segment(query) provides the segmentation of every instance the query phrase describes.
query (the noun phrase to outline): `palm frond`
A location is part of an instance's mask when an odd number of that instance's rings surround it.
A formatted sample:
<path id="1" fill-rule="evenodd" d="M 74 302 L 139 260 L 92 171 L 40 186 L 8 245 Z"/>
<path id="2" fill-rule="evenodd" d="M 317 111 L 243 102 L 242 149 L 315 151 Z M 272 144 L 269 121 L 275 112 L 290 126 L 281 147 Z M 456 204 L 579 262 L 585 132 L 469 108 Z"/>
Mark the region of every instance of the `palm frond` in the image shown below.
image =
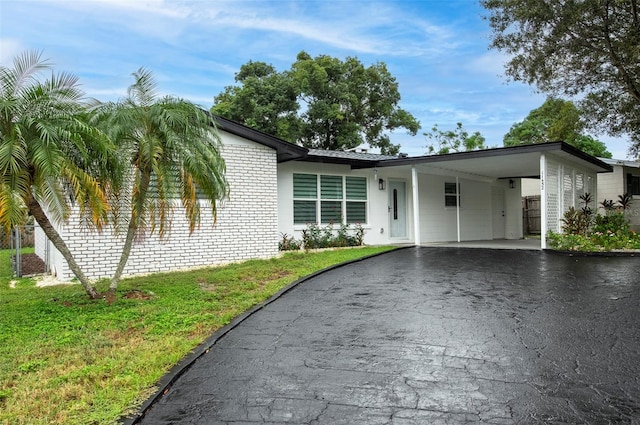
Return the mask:
<path id="1" fill-rule="evenodd" d="M 157 98 L 157 84 L 153 75 L 152 72 L 144 68 L 140 68 L 132 74 L 135 80 L 134 84 L 128 88 L 128 96 L 131 103 L 139 107 L 144 107 L 151 106 Z"/>
<path id="2" fill-rule="evenodd" d="M 191 232 L 200 224 L 200 202 L 203 195 L 216 213 L 215 203 L 227 196 L 228 192 L 224 162 L 220 153 L 220 140 L 208 114 L 201 108 L 184 100 L 168 96 L 158 98 L 156 81 L 150 71 L 140 68 L 134 75 L 134 82 L 129 88 L 127 98 L 115 104 L 93 104 L 92 110 L 96 112 L 94 119 L 114 141 L 120 153 L 119 157 L 122 162 L 133 166 L 133 188 L 127 201 L 123 201 L 122 191 L 124 186 L 119 187 L 119 205 L 130 205 L 131 215 L 128 223 L 138 228 L 138 233 L 157 232 L 163 237 L 170 227 L 172 212 L 180 198 Z M 118 207 L 114 210 L 120 214 L 123 210 Z M 146 178 L 149 186 L 144 187 Z"/>
<path id="3" fill-rule="evenodd" d="M 69 183 L 75 203 L 79 206 L 80 216 L 86 219 L 99 230 L 103 228 L 107 222 L 109 207 L 108 199 L 98 180 L 97 180 L 73 163 L 69 161 L 64 164 L 62 175 L 65 181 Z"/>
<path id="4" fill-rule="evenodd" d="M 29 163 L 26 150 L 23 142 L 24 140 L 23 135 L 20 129 L 16 129 L 13 139 L 5 138 L 0 145 L 0 174 L 5 177 L 15 174 L 19 174 L 28 168 Z"/>
<path id="5" fill-rule="evenodd" d="M 24 224 L 27 218 L 25 202 L 20 193 L 13 190 L 7 184 L 0 183 L 0 224 L 7 232 L 14 226 Z"/>
<path id="6" fill-rule="evenodd" d="M 71 198 L 68 194 L 68 190 L 63 187 L 59 178 L 45 175 L 41 181 L 34 182 L 32 188 L 34 197 L 45 209 L 51 221 L 56 225 L 60 225 L 67 222 L 70 210 Z"/>
<path id="7" fill-rule="evenodd" d="M 18 97 L 18 92 L 23 86 L 35 83 L 37 80 L 37 76 L 41 71 L 51 68 L 50 61 L 42 59 L 42 52 L 34 51 L 27 51 L 17 56 L 13 59 L 13 68 L 2 75 L 4 84 L 2 85 L 8 90 L 3 94 Z"/>

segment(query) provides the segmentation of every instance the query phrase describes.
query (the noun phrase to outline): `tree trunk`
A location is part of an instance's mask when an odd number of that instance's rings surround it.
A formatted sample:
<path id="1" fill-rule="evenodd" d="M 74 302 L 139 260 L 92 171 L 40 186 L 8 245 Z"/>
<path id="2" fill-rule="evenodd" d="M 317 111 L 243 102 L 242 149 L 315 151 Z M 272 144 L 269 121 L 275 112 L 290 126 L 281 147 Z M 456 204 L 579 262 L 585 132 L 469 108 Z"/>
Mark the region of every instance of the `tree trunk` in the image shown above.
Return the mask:
<path id="1" fill-rule="evenodd" d="M 109 294 L 114 295 L 129 257 L 134 237 L 138 229 L 140 217 L 143 213 L 143 206 L 147 194 L 151 176 L 150 173 L 145 173 L 141 176 L 138 196 L 132 208 L 131 215 L 128 226 L 125 241 L 119 262 L 109 285 Z"/>
<path id="2" fill-rule="evenodd" d="M 97 299 L 101 298 L 101 294 L 96 289 L 90 282 L 76 262 L 72 254 L 66 244 L 57 231 L 53 226 L 39 203 L 33 196 L 30 196 L 28 203 L 29 210 L 31 214 L 38 223 L 46 235 L 67 262 L 71 270 L 84 288 L 86 292 L 91 299 Z"/>

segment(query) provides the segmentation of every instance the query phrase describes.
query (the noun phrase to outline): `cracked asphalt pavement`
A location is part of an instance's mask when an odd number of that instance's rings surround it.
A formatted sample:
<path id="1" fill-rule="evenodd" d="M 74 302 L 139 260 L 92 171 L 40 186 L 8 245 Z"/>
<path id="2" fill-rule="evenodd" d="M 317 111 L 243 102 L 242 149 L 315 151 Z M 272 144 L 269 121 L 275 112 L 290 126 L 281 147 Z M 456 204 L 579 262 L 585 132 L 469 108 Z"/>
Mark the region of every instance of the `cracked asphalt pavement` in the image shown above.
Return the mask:
<path id="1" fill-rule="evenodd" d="M 508 424 L 640 424 L 640 261 L 631 257 L 569 257 L 546 252 L 424 247 L 399 250 L 323 273 L 304 282 L 235 327 L 193 364 L 147 412 L 140 424 L 446 424 L 469 423 Z"/>

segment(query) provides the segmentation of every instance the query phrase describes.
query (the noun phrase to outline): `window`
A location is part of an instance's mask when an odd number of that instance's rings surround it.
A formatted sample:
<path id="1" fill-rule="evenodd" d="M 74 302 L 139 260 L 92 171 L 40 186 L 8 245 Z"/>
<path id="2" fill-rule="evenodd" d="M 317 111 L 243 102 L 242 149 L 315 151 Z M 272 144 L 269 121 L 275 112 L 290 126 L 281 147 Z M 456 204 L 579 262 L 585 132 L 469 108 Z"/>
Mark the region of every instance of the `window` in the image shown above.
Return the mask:
<path id="1" fill-rule="evenodd" d="M 367 206 L 367 180 L 363 177 L 357 177 L 328 175 L 300 174 L 295 173 L 293 177 L 293 194 L 294 224 L 321 223 L 365 223 Z"/>
<path id="2" fill-rule="evenodd" d="M 294 188 L 294 224 L 302 224 L 314 222 L 317 222 L 316 214 L 317 202 L 317 176 L 310 174 L 293 174 Z"/>
<path id="3" fill-rule="evenodd" d="M 632 195 L 640 195 L 640 176 L 629 174 L 627 174 L 627 193 L 631 194 Z"/>
<path id="4" fill-rule="evenodd" d="M 336 223 L 340 223 L 342 220 L 343 178 L 340 176 L 332 176 L 320 175 L 321 197 L 321 223 L 328 223 L 332 222 Z"/>
<path id="5" fill-rule="evenodd" d="M 359 177 L 346 177 L 346 217 L 347 223 L 366 223 L 367 188 L 366 179 Z"/>
<path id="6" fill-rule="evenodd" d="M 445 182 L 445 207 L 454 207 L 458 206 L 458 201 L 460 193 L 459 186 L 455 183 Z"/>

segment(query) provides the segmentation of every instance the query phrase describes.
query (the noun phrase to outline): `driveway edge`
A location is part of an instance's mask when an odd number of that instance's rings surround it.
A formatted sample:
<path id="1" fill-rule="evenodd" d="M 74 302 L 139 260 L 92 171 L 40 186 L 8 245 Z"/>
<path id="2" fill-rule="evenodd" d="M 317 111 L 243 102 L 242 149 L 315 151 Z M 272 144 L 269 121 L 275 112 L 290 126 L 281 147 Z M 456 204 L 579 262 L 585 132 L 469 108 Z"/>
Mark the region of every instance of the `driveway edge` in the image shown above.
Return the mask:
<path id="1" fill-rule="evenodd" d="M 138 413 L 121 417 L 117 422 L 123 425 L 135 425 L 143 418 L 148 410 L 167 393 L 174 382 L 183 374 L 200 358 L 209 352 L 210 349 L 222 338 L 228 333 L 248 318 L 302 283 L 328 271 L 332 270 L 391 252 L 416 247 L 411 245 L 398 247 L 390 250 L 374 254 L 337 264 L 318 271 L 297 280 L 282 289 L 262 303 L 258 304 L 236 317 L 229 323 L 216 331 L 202 343 L 196 347 L 193 351 L 182 359 L 163 376 L 158 383 L 159 390 L 145 401 L 138 410 Z"/>
<path id="2" fill-rule="evenodd" d="M 636 250 L 622 250 L 600 251 L 574 251 L 564 250 L 548 249 L 544 249 L 543 252 L 549 252 L 558 255 L 574 257 L 631 257 L 640 256 L 640 251 Z"/>

